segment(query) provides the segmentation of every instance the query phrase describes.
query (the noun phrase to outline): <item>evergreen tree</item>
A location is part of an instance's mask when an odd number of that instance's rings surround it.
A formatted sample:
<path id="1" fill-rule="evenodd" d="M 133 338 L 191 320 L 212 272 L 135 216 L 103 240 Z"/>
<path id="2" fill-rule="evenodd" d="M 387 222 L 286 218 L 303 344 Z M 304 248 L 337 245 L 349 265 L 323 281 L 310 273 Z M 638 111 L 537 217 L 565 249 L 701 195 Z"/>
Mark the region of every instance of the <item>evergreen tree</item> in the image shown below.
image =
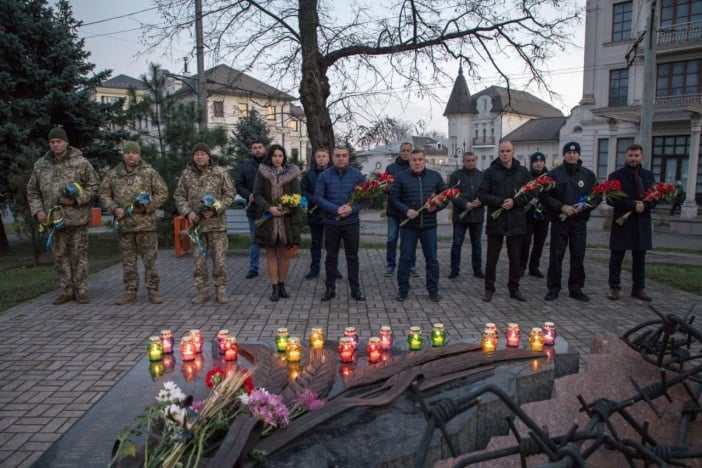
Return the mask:
<path id="1" fill-rule="evenodd" d="M 106 165 L 106 161 L 115 155 L 115 151 L 100 151 L 91 155 L 92 144 L 100 135 L 99 130 L 109 118 L 111 108 L 90 100 L 90 91 L 109 75 L 108 71 L 92 74 L 94 65 L 87 61 L 89 54 L 84 48 L 84 41 L 78 38 L 76 28 L 80 25 L 72 16 L 71 7 L 67 1 L 61 0 L 52 7 L 44 0 L 0 0 L 0 207 L 10 209 L 18 221 L 31 221 L 23 192 L 34 162 L 48 150 L 47 135 L 52 126 L 62 125 L 68 133 L 71 145 L 83 149 L 86 157 L 97 156 L 103 160 L 92 160 L 97 166 Z M 7 245 L 7 240 L 0 220 L 0 248 Z"/>

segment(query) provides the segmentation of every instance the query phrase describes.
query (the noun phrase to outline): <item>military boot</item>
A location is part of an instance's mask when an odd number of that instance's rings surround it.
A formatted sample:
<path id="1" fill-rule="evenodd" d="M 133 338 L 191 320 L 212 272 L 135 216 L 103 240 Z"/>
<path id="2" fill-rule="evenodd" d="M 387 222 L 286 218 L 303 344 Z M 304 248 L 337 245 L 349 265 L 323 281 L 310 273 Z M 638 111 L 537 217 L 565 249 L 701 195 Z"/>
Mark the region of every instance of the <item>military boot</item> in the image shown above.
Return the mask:
<path id="1" fill-rule="evenodd" d="M 75 300 L 75 295 L 73 291 L 71 290 L 65 290 L 62 294 L 55 298 L 52 303 L 55 305 L 59 305 L 67 303 L 72 301 Z"/>
<path id="2" fill-rule="evenodd" d="M 135 302 L 136 302 L 136 292 L 132 291 L 126 291 L 124 295 L 119 298 L 115 303 L 117 305 L 124 305 L 131 304 Z"/>
<path id="3" fill-rule="evenodd" d="M 226 287 L 224 286 L 217 286 L 216 291 L 216 299 L 217 303 L 221 304 L 225 304 L 229 302 L 229 298 L 226 292 Z"/>
<path id="4" fill-rule="evenodd" d="M 87 292 L 88 291 L 80 291 L 76 293 L 75 298 L 76 296 L 76 301 L 80 304 L 87 304 L 91 302 L 91 300 Z"/>
<path id="5" fill-rule="evenodd" d="M 149 291 L 149 301 L 153 304 L 160 304 L 164 302 L 163 299 L 158 290 L 153 290 Z"/>
<path id="6" fill-rule="evenodd" d="M 208 288 L 200 288 L 198 291 L 197 295 L 192 299 L 191 303 L 195 305 L 199 305 L 203 304 L 209 300 L 209 297 Z"/>

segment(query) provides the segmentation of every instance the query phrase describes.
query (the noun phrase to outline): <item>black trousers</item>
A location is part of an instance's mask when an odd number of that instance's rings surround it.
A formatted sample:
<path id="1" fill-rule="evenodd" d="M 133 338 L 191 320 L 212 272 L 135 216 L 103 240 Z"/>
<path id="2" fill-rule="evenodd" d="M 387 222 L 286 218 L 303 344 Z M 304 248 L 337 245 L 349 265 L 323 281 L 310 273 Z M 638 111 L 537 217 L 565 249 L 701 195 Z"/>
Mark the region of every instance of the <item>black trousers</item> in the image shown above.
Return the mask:
<path id="1" fill-rule="evenodd" d="M 360 239 L 360 223 L 355 223 L 346 225 L 336 225 L 326 224 L 324 229 L 326 253 L 325 266 L 326 276 L 325 283 L 326 287 L 335 287 L 336 276 L 338 269 L 338 258 L 340 247 L 343 240 L 344 250 L 347 263 L 347 270 L 349 284 L 352 290 L 360 290 L 359 273 L 359 265 L 358 254 Z"/>
<path id="2" fill-rule="evenodd" d="M 645 280 L 646 276 L 645 269 L 645 262 L 646 250 L 642 251 L 632 251 L 632 290 L 645 290 Z M 625 250 L 611 250 L 609 264 L 609 277 L 608 281 L 611 289 L 621 290 L 621 268 L 626 252 Z"/>
<path id="3" fill-rule="evenodd" d="M 579 291 L 584 287 L 585 279 L 584 258 L 586 246 L 587 230 L 587 224 L 585 220 L 568 218 L 563 222 L 557 221 L 551 222 L 551 235 L 549 264 L 547 276 L 547 289 L 561 290 L 562 264 L 567 247 L 570 253 L 570 271 L 568 281 L 568 289 L 572 292 Z"/>
<path id="4" fill-rule="evenodd" d="M 495 291 L 496 269 L 505 236 L 495 235 L 487 235 L 487 251 L 485 269 L 485 291 Z M 509 262 L 509 271 L 508 288 L 511 293 L 519 289 L 519 283 L 521 275 L 520 264 L 521 247 L 523 240 L 523 236 L 516 236 L 506 237 L 507 250 Z"/>
<path id="5" fill-rule="evenodd" d="M 549 219 L 534 219 L 532 212 L 526 213 L 526 233 L 523 240 L 520 263 L 522 272 L 528 268 L 530 272 L 539 269 L 540 261 L 543 252 L 543 248 L 548 234 L 549 223 Z M 531 249 L 531 257 L 530 254 L 530 247 Z"/>

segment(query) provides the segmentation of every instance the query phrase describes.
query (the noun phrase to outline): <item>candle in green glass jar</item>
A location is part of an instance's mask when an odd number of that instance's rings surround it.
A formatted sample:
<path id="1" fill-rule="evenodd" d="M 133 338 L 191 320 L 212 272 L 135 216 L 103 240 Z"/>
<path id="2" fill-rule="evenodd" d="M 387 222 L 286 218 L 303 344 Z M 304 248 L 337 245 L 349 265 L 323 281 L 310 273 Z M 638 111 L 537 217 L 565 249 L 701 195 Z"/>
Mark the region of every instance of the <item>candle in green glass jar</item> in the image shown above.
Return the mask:
<path id="1" fill-rule="evenodd" d="M 149 343 L 147 346 L 147 353 L 150 361 L 161 361 L 163 358 L 163 346 L 161 340 L 159 336 L 151 336 L 149 339 Z"/>
<path id="2" fill-rule="evenodd" d="M 288 338 L 288 328 L 279 328 L 275 340 L 277 352 L 284 352 L 287 350 Z"/>
<path id="3" fill-rule="evenodd" d="M 408 344 L 411 351 L 421 350 L 423 343 L 424 339 L 422 335 L 421 328 L 416 326 L 412 326 L 414 327 L 410 327 L 410 331 L 407 338 Z"/>
<path id="4" fill-rule="evenodd" d="M 446 342 L 447 336 L 444 325 L 440 323 L 434 323 L 433 326 L 431 338 L 433 347 L 440 347 L 444 346 Z"/>

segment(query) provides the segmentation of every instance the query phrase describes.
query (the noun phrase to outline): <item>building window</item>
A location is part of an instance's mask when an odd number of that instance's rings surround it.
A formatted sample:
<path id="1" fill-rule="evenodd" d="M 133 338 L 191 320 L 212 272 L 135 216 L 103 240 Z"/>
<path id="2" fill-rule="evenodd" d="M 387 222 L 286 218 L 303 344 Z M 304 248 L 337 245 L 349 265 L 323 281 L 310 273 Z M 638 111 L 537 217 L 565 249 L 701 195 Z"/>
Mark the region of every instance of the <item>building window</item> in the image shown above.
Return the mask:
<path id="1" fill-rule="evenodd" d="M 628 97 L 628 70 L 626 69 L 610 70 L 609 93 L 609 107 L 625 106 L 627 105 Z"/>
<path id="2" fill-rule="evenodd" d="M 294 119 L 290 121 L 290 128 L 292 132 L 298 132 L 299 128 L 299 121 Z"/>
<path id="3" fill-rule="evenodd" d="M 268 106 L 267 109 L 267 113 L 266 117 L 268 121 L 269 120 L 274 121 L 276 118 L 276 107 L 274 106 Z"/>
<path id="4" fill-rule="evenodd" d="M 214 101 L 213 104 L 213 113 L 214 117 L 223 118 L 224 116 L 224 102 L 222 101 Z"/>
<path id="5" fill-rule="evenodd" d="M 702 92 L 702 60 L 697 59 L 688 61 L 659 64 L 657 72 L 657 88 L 656 93 L 657 97 L 665 97 L 689 95 L 697 94 Z"/>
<path id="6" fill-rule="evenodd" d="M 698 0 L 662 0 L 660 26 L 667 27 L 687 23 L 702 22 L 702 3 Z"/>
<path id="7" fill-rule="evenodd" d="M 612 42 L 629 40 L 631 38 L 632 18 L 632 1 L 618 3 L 613 5 L 612 24 Z"/>
<path id="8" fill-rule="evenodd" d="M 249 111 L 247 103 L 240 103 L 238 104 L 238 108 L 239 116 L 242 117 L 248 117 L 248 111 Z"/>
<path id="9" fill-rule="evenodd" d="M 609 138 L 603 139 L 597 139 L 597 172 L 596 174 L 599 180 L 606 180 L 608 176 L 608 170 L 607 172 L 608 163 L 608 159 L 609 155 L 608 152 Z"/>
<path id="10" fill-rule="evenodd" d="M 628 147 L 634 143 L 634 137 L 628 138 L 617 138 L 617 152 L 615 164 L 615 170 L 623 167 L 625 163 L 626 149 Z"/>

